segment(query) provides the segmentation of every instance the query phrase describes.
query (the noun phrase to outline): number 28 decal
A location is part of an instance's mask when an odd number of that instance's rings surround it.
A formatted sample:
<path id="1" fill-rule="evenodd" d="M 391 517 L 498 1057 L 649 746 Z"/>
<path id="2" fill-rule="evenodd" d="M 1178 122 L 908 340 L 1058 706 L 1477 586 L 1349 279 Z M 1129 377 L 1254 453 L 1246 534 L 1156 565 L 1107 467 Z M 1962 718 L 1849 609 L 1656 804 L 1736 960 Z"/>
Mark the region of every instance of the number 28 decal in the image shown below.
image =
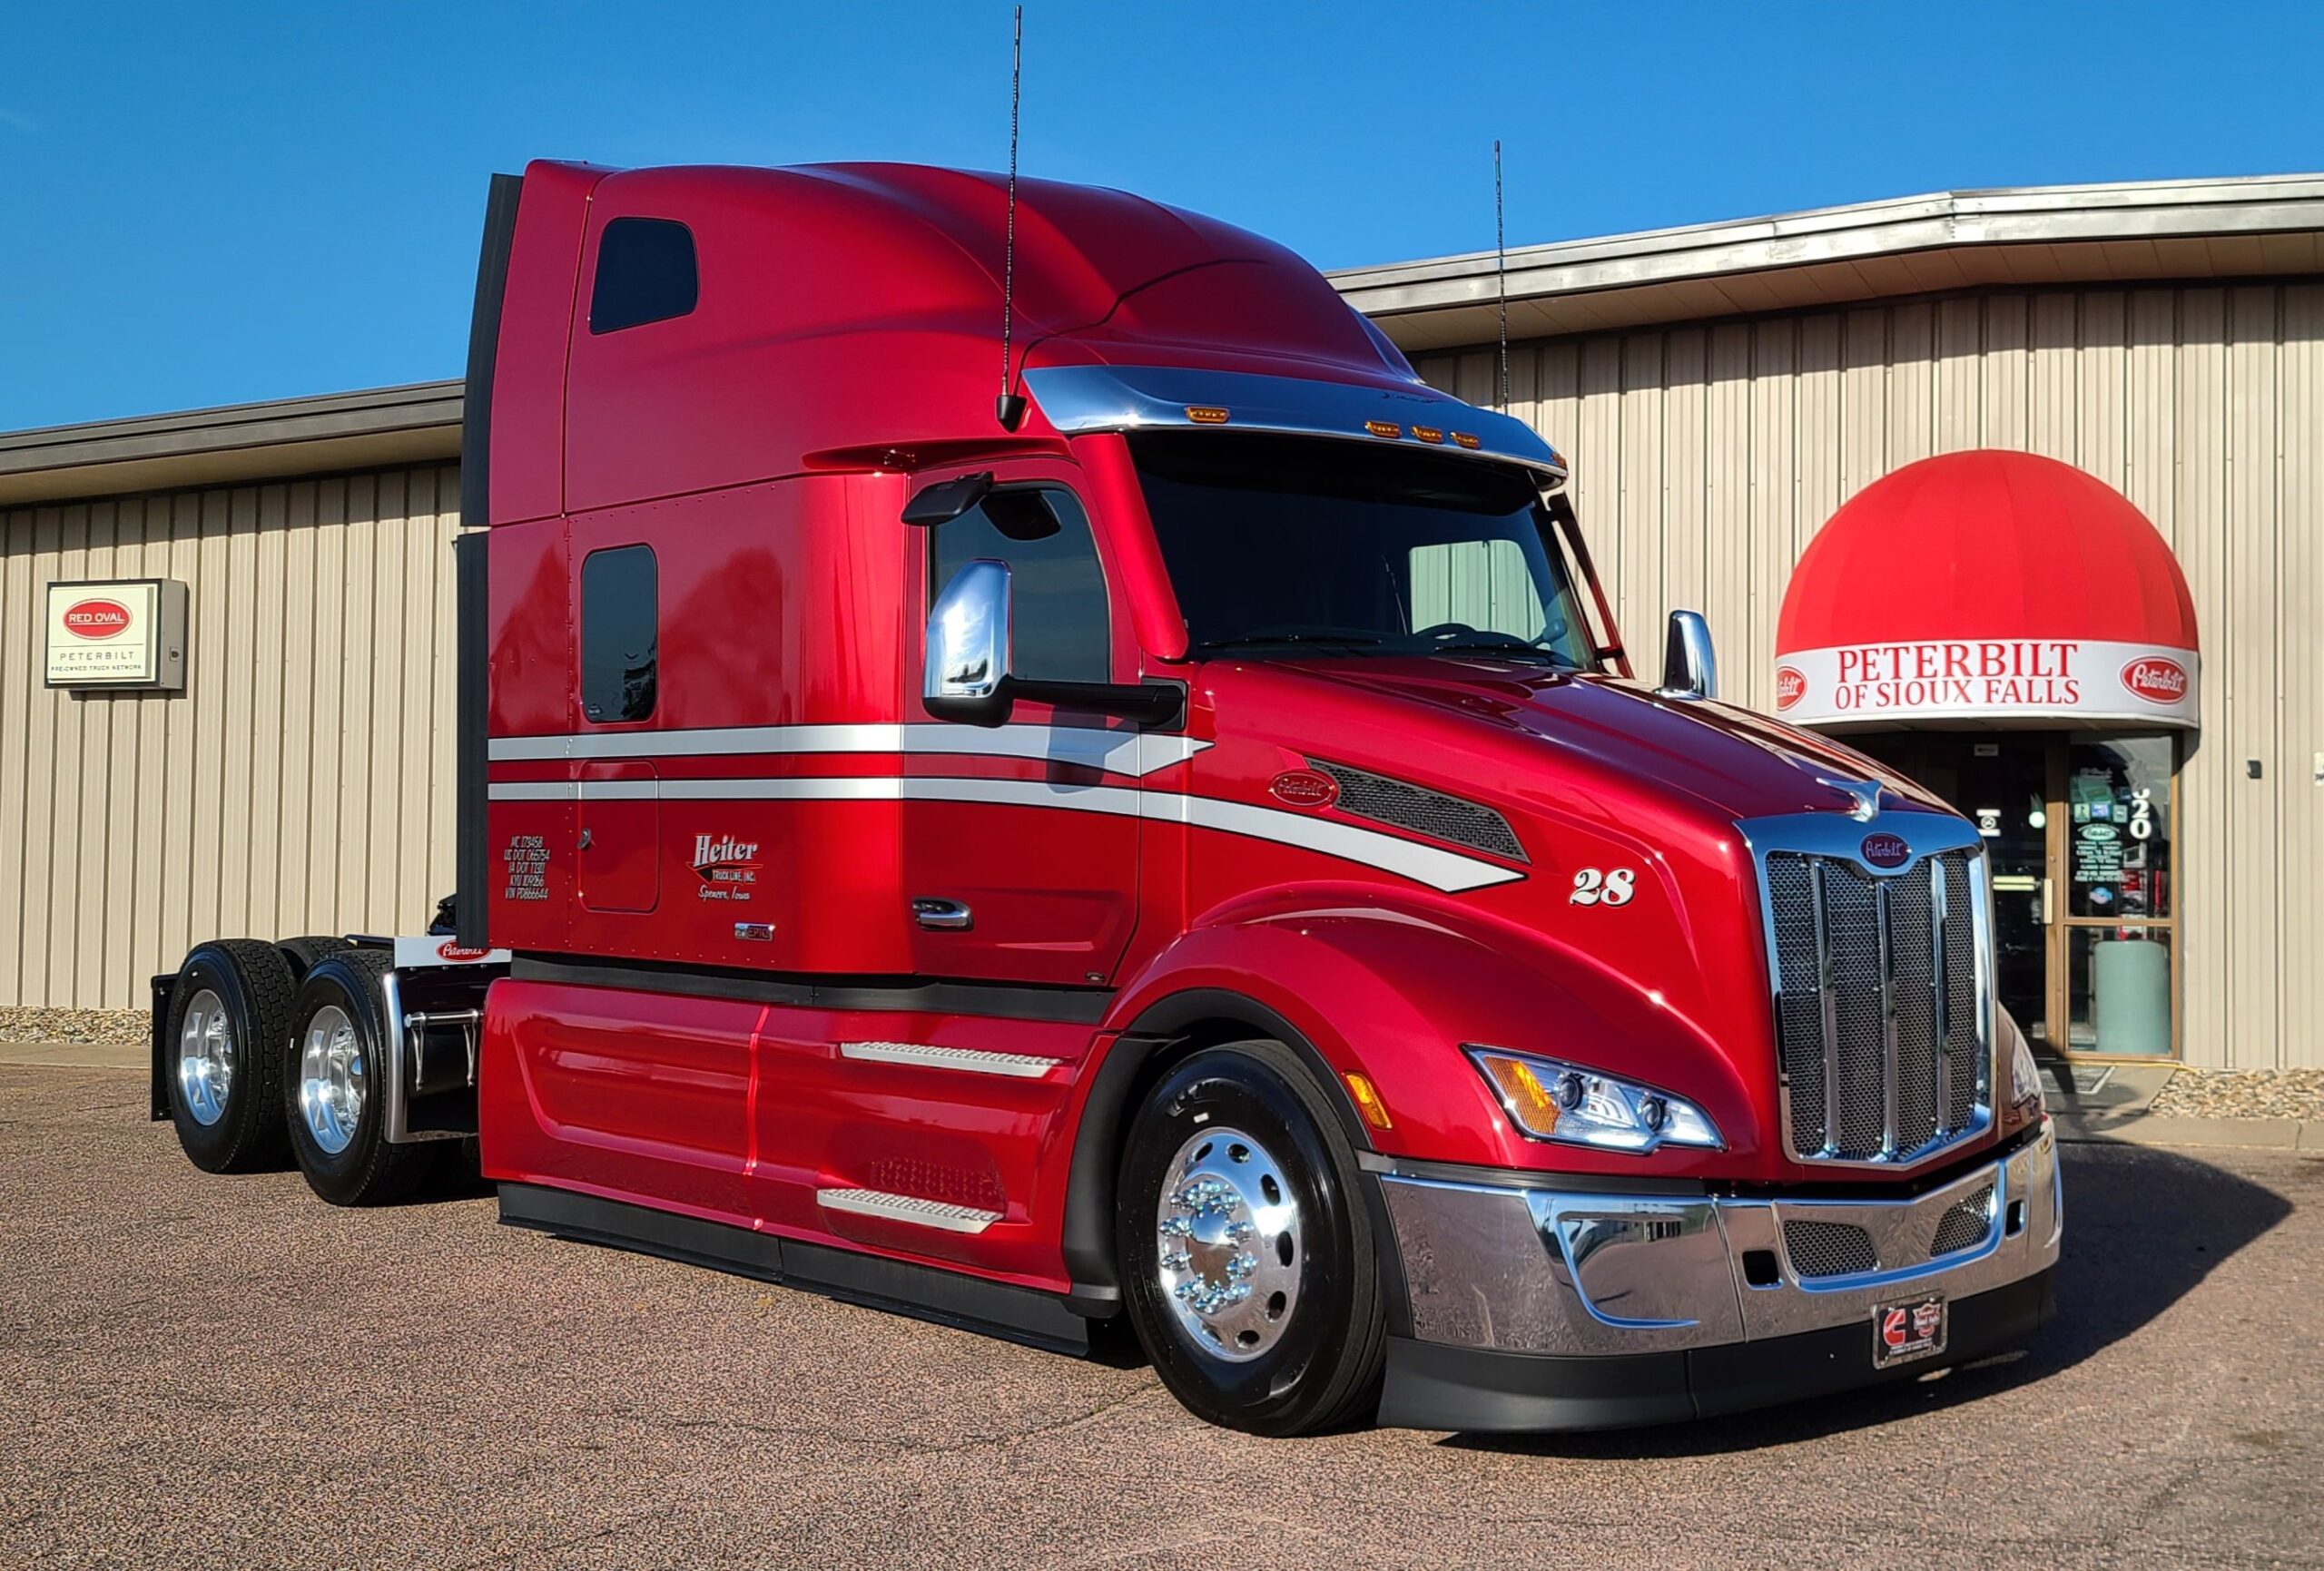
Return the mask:
<path id="1" fill-rule="evenodd" d="M 1629 904 L 1635 896 L 1636 869 L 1621 868 L 1602 870 L 1596 868 L 1582 868 L 1576 872 L 1569 902 L 1572 905 L 1620 907 Z"/>

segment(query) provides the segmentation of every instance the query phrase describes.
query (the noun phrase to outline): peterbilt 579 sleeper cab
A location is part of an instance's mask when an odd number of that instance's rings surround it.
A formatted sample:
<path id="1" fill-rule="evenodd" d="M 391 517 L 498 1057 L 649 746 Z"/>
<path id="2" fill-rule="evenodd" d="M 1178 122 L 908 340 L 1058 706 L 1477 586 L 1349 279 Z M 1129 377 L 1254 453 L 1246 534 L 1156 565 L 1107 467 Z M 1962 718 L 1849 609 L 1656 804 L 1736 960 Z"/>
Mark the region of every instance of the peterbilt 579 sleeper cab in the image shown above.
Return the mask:
<path id="1" fill-rule="evenodd" d="M 1256 236 L 1115 191 L 1024 183 L 1006 379 L 999 360 L 1006 196 L 991 176 L 896 166 L 631 171 L 540 162 L 494 183 L 468 378 L 456 929 L 427 939 L 207 943 L 154 987 L 154 1113 L 212 1170 L 292 1154 L 327 1200 L 379 1201 L 472 1141 L 508 1222 L 673 1255 L 1068 1350 L 1126 1321 L 1174 1394 L 1215 1422 L 1282 1434 L 1358 1419 L 1460 1429 L 1555 1429 L 1679 1419 L 1942 1368 L 2017 1343 L 2044 1318 L 2063 1222 L 2055 1152 L 2031 1056 L 1994 997 L 1985 862 L 1975 830 L 1914 784 L 1833 743 L 1716 702 L 1707 633 L 1681 614 L 1659 685 L 1633 680 L 1567 498 L 1565 461 L 1521 422 L 1435 392 L 1305 263 Z"/>

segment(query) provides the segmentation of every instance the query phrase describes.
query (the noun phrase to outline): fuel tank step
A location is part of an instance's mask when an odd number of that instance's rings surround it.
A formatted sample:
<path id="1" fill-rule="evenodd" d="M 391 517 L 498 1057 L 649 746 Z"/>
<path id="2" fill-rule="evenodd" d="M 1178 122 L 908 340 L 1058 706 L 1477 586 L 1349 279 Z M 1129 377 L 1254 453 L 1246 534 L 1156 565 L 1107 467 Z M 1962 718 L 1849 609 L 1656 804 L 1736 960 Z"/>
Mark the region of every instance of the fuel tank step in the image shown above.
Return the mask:
<path id="1" fill-rule="evenodd" d="M 1001 1218 L 1001 1213 L 934 1200 L 859 1188 L 818 1190 L 816 1198 L 820 1206 L 832 1210 L 963 1233 L 979 1233 Z"/>

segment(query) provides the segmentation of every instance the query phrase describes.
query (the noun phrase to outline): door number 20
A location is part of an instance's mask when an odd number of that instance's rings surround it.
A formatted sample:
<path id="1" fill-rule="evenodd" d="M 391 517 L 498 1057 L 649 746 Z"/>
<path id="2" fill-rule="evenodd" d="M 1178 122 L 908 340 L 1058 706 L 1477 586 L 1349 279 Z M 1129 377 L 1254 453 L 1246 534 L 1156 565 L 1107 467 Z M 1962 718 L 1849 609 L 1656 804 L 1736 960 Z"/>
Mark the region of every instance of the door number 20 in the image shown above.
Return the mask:
<path id="1" fill-rule="evenodd" d="M 1636 874 L 1633 869 L 1620 868 L 1605 870 L 1594 868 L 1584 868 L 1575 872 L 1570 903 L 1578 906 L 1597 906 L 1621 907 L 1630 902 L 1634 896 Z"/>

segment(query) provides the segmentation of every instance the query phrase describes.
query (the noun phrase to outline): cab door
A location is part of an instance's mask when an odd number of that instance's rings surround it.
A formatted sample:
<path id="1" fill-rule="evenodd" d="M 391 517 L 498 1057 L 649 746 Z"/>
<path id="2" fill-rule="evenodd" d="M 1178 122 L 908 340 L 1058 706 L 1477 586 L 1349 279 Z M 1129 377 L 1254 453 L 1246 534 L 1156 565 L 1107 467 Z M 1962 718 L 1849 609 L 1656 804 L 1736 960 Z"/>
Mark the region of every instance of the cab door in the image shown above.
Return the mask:
<path id="1" fill-rule="evenodd" d="M 1088 986 L 1110 980 L 1137 922 L 1139 834 L 1136 733 L 1118 720 L 1019 701 L 1007 726 L 988 728 L 934 721 L 921 705 L 914 682 L 904 740 L 904 859 L 919 973 L 968 980 Z M 995 466 L 996 487 L 976 508 L 925 531 L 922 607 L 909 627 L 911 673 L 922 669 L 926 605 L 960 567 L 981 557 L 1007 563 L 1013 577 L 1013 673 L 1027 680 L 1136 681 L 1135 643 L 1068 465 L 1028 463 Z M 931 473 L 917 485 L 951 477 Z"/>

